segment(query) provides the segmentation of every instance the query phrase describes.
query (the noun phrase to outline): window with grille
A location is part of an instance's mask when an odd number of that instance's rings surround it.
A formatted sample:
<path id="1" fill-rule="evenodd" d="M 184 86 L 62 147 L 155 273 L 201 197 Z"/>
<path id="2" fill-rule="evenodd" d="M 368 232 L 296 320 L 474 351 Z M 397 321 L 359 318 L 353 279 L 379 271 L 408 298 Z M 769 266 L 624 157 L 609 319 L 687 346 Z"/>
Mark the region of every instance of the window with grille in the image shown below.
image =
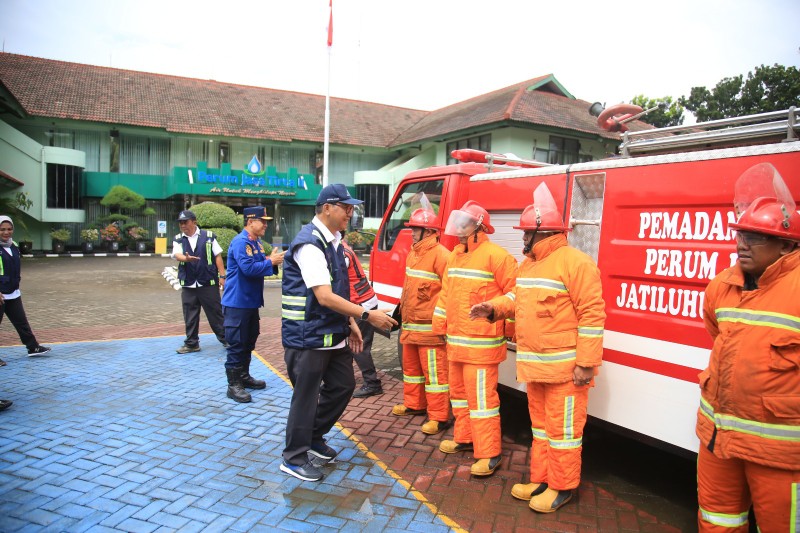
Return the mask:
<path id="1" fill-rule="evenodd" d="M 69 165 L 53 164 L 47 164 L 47 208 L 75 209 L 82 209 L 82 168 Z"/>
<path id="2" fill-rule="evenodd" d="M 356 198 L 364 201 L 364 216 L 374 218 L 382 218 L 388 204 L 389 189 L 389 185 L 371 184 L 365 185 L 356 185 Z"/>

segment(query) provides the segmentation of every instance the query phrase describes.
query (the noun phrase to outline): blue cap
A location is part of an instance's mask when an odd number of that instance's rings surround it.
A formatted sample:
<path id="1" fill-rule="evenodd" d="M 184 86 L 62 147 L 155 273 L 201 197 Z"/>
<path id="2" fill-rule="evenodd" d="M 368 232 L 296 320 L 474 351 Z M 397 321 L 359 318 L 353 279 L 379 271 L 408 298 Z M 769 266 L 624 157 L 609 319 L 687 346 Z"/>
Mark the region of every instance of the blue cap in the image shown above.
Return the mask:
<path id="1" fill-rule="evenodd" d="M 332 204 L 337 203 L 342 203 L 350 205 L 358 205 L 363 203 L 363 201 L 352 198 L 344 184 L 330 184 L 322 189 L 316 201 L 316 205 L 320 205 L 328 203 Z"/>
<path id="2" fill-rule="evenodd" d="M 266 208 L 262 206 L 258 206 L 254 207 L 248 207 L 243 210 L 244 217 L 245 221 L 251 219 L 255 219 L 272 220 L 272 217 L 267 216 Z"/>
<path id="3" fill-rule="evenodd" d="M 185 211 L 181 211 L 177 220 L 179 221 L 196 220 L 196 216 L 192 211 L 188 210 L 183 210 Z"/>

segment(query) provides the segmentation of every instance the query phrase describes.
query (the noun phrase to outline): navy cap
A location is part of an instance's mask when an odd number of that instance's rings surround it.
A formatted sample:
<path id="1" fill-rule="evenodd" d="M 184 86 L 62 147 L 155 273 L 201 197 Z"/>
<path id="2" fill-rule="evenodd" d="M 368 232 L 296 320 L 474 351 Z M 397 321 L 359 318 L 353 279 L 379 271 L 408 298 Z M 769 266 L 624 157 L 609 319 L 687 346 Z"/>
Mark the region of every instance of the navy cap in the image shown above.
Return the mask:
<path id="1" fill-rule="evenodd" d="M 180 221 L 192 220 L 196 220 L 196 216 L 192 211 L 188 210 L 183 210 L 185 211 L 181 211 L 177 220 Z"/>
<path id="2" fill-rule="evenodd" d="M 262 206 L 258 206 L 254 207 L 249 207 L 245 208 L 243 212 L 245 221 L 251 219 L 255 219 L 272 220 L 272 217 L 267 216 L 266 208 Z"/>
<path id="3" fill-rule="evenodd" d="M 328 203 L 332 204 L 337 203 L 342 203 L 350 205 L 358 205 L 363 203 L 363 201 L 352 198 L 344 184 L 330 184 L 322 189 L 316 201 L 316 205 L 320 205 Z"/>

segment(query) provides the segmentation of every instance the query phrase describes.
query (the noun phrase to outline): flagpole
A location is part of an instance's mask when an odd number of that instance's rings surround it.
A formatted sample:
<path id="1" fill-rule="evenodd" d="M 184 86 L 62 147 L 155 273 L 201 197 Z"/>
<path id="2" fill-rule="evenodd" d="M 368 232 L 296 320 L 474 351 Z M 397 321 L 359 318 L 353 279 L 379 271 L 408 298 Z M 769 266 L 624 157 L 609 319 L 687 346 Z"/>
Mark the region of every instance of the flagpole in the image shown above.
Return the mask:
<path id="1" fill-rule="evenodd" d="M 328 172 L 329 150 L 330 126 L 330 76 L 331 54 L 331 48 L 329 45 L 328 50 L 328 70 L 327 87 L 325 103 L 325 121 L 324 140 L 323 163 L 323 170 L 322 185 L 323 187 L 328 185 Z"/>
<path id="2" fill-rule="evenodd" d="M 327 70 L 327 86 L 325 104 L 324 146 L 323 151 L 323 167 L 322 186 L 324 187 L 328 185 L 329 178 L 328 174 L 329 152 L 330 126 L 330 85 L 331 59 L 333 22 L 332 19 L 332 0 L 329 0 L 329 23 L 327 33 L 328 67 Z"/>

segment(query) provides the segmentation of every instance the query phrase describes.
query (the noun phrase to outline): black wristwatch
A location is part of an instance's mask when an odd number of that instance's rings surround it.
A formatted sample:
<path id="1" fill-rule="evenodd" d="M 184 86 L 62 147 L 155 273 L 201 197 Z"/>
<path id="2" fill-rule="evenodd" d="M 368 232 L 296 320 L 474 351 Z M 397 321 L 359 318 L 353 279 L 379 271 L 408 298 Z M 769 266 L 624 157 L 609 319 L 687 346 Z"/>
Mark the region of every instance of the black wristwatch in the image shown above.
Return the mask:
<path id="1" fill-rule="evenodd" d="M 361 314 L 361 320 L 366 321 L 368 320 L 369 316 L 369 311 L 365 309 Z"/>

